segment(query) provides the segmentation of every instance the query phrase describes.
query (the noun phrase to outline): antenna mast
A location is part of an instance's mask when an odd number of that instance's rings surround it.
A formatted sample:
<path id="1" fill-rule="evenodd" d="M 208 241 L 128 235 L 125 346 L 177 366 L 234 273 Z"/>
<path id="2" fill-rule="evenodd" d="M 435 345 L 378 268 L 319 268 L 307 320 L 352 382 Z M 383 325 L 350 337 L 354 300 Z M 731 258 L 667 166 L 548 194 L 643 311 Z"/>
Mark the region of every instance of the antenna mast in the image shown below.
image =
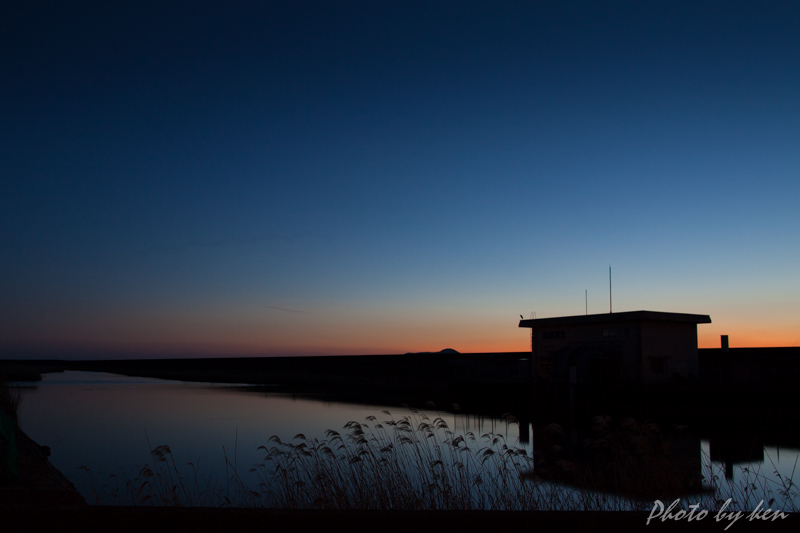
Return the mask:
<path id="1" fill-rule="evenodd" d="M 612 291 L 611 272 L 611 265 L 609 265 L 609 313 L 612 313 Z"/>

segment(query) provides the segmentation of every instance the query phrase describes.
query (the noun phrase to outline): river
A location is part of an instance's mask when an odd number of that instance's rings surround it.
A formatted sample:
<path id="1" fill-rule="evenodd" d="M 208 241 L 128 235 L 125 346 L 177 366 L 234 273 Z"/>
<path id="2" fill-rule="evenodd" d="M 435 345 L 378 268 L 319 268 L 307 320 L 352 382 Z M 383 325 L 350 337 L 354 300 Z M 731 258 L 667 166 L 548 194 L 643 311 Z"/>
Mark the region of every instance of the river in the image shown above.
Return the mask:
<path id="1" fill-rule="evenodd" d="M 167 444 L 179 475 L 190 480 L 197 474 L 203 486 L 224 485 L 235 470 L 246 485 L 257 486 L 259 473 L 250 471 L 254 465 L 265 464 L 266 451 L 258 447 L 270 444 L 271 435 L 290 442 L 300 433 L 307 441 L 328 439 L 331 430 L 346 434 L 345 426 L 351 421 L 373 425 L 408 416 L 419 422 L 440 419 L 456 434 L 475 433 L 477 448 L 490 444 L 478 442 L 482 434 L 502 435 L 502 442 L 532 456 L 531 427 L 526 427 L 521 440 L 518 424 L 512 419 L 430 409 L 413 411 L 409 409 L 382 405 L 334 402 L 312 397 L 270 391 L 270 387 L 259 387 L 181 382 L 89 372 L 45 373 L 41 382 L 18 383 L 23 392 L 19 418 L 22 429 L 37 442 L 51 448 L 51 462 L 68 477 L 90 502 L 123 503 L 108 496 L 113 487 L 139 476 L 144 465 L 155 466 L 152 450 Z M 707 487 L 712 478 L 730 494 L 737 495 L 737 488 L 731 489 L 729 483 L 740 486 L 756 483 L 763 490 L 738 491 L 744 507 L 755 505 L 759 499 L 780 498 L 780 479 L 800 478 L 794 471 L 800 454 L 797 449 L 766 447 L 750 461 L 728 465 L 712 459 L 709 441 L 697 438 L 695 448 Z M 798 507 L 797 486 L 788 493 L 788 506 Z M 609 497 L 607 505 L 617 509 L 624 498 Z M 561 495 L 575 494 L 571 488 Z"/>

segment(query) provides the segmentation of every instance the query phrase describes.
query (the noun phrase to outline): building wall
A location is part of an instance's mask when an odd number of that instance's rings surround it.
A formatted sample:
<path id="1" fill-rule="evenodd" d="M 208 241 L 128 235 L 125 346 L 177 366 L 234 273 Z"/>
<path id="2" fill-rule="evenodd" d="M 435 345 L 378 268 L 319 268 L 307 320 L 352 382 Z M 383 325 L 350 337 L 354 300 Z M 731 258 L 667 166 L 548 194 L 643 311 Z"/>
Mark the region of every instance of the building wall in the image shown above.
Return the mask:
<path id="1" fill-rule="evenodd" d="M 693 323 L 658 321 L 632 321 L 628 322 L 601 322 L 532 328 L 532 360 L 531 369 L 534 379 L 550 379 L 564 383 L 569 381 L 569 367 L 575 366 L 577 383 L 632 383 L 655 384 L 668 382 L 676 374 L 687 379 L 698 376 L 697 325 Z"/>
<path id="2" fill-rule="evenodd" d="M 697 325 L 689 323 L 661 322 L 643 322 L 641 326 L 642 336 L 642 370 L 641 379 L 643 383 L 656 383 L 668 381 L 675 374 L 687 378 L 698 376 L 697 336 Z"/>
<path id="3" fill-rule="evenodd" d="M 617 322 L 601 323 L 571 325 L 537 328 L 532 328 L 532 370 L 535 378 L 547 379 L 548 367 L 552 378 L 558 381 L 568 381 L 568 368 L 575 365 L 577 383 L 620 382 L 635 382 L 639 380 L 640 373 L 641 335 L 639 324 L 635 322 Z"/>

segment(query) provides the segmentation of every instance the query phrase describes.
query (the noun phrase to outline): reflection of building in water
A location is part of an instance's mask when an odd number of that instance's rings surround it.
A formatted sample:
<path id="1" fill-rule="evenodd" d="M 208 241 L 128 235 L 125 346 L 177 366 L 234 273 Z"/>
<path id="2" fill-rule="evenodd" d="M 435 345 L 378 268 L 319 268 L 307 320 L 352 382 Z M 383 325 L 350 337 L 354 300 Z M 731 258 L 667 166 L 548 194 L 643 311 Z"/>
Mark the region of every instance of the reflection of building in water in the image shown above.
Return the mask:
<path id="1" fill-rule="evenodd" d="M 764 441 L 756 436 L 730 432 L 722 433 L 716 430 L 709 442 L 709 453 L 711 462 L 724 463 L 726 479 L 733 481 L 734 466 L 738 464 L 759 463 L 764 463 Z"/>
<path id="2" fill-rule="evenodd" d="M 685 431 L 664 435 L 655 424 L 638 422 L 629 418 L 616 423 L 609 417 L 597 416 L 591 428 L 564 427 L 556 424 L 538 425 L 534 431 L 534 470 L 523 476 L 527 478 L 538 478 L 593 491 L 599 491 L 646 500 L 683 497 L 703 492 L 701 440 Z"/>
<path id="3" fill-rule="evenodd" d="M 508 446 L 525 447 L 530 444 L 530 422 L 526 419 L 519 419 L 510 413 L 506 413 L 501 416 L 490 416 L 467 413 L 452 413 L 452 431 L 463 434 L 470 432 L 479 437 L 485 435 L 502 436 Z M 450 423 L 448 418 L 445 422 Z"/>
<path id="4" fill-rule="evenodd" d="M 697 324 L 712 322 L 708 315 L 701 315 L 645 311 L 628 312 L 523 320 L 519 321 L 519 327 L 531 328 L 532 365 L 531 370 L 535 380 L 582 384 L 652 384 L 665 383 L 675 377 L 690 379 L 698 376 Z"/>

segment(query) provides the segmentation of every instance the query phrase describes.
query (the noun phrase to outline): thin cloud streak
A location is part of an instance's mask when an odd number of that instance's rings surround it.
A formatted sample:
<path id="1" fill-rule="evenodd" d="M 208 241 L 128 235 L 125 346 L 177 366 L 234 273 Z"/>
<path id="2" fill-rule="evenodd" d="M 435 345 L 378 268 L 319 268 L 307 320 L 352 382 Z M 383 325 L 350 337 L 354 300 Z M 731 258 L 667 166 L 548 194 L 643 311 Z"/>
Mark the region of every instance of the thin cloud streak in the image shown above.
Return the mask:
<path id="1" fill-rule="evenodd" d="M 248 238 L 225 238 L 205 241 L 197 240 L 193 240 L 178 244 L 161 246 L 157 245 L 145 249 L 145 253 L 158 252 L 183 251 L 200 248 L 217 248 L 238 245 L 257 245 L 272 242 L 281 242 L 287 244 L 309 241 L 313 241 L 330 240 L 334 239 L 334 234 L 328 233 L 324 234 L 308 233 L 288 234 L 290 235 L 268 234 L 260 237 Z"/>
<path id="2" fill-rule="evenodd" d="M 306 311 L 292 309 L 279 307 L 269 306 L 263 306 L 266 308 L 285 312 L 303 314 L 312 314 Z"/>

